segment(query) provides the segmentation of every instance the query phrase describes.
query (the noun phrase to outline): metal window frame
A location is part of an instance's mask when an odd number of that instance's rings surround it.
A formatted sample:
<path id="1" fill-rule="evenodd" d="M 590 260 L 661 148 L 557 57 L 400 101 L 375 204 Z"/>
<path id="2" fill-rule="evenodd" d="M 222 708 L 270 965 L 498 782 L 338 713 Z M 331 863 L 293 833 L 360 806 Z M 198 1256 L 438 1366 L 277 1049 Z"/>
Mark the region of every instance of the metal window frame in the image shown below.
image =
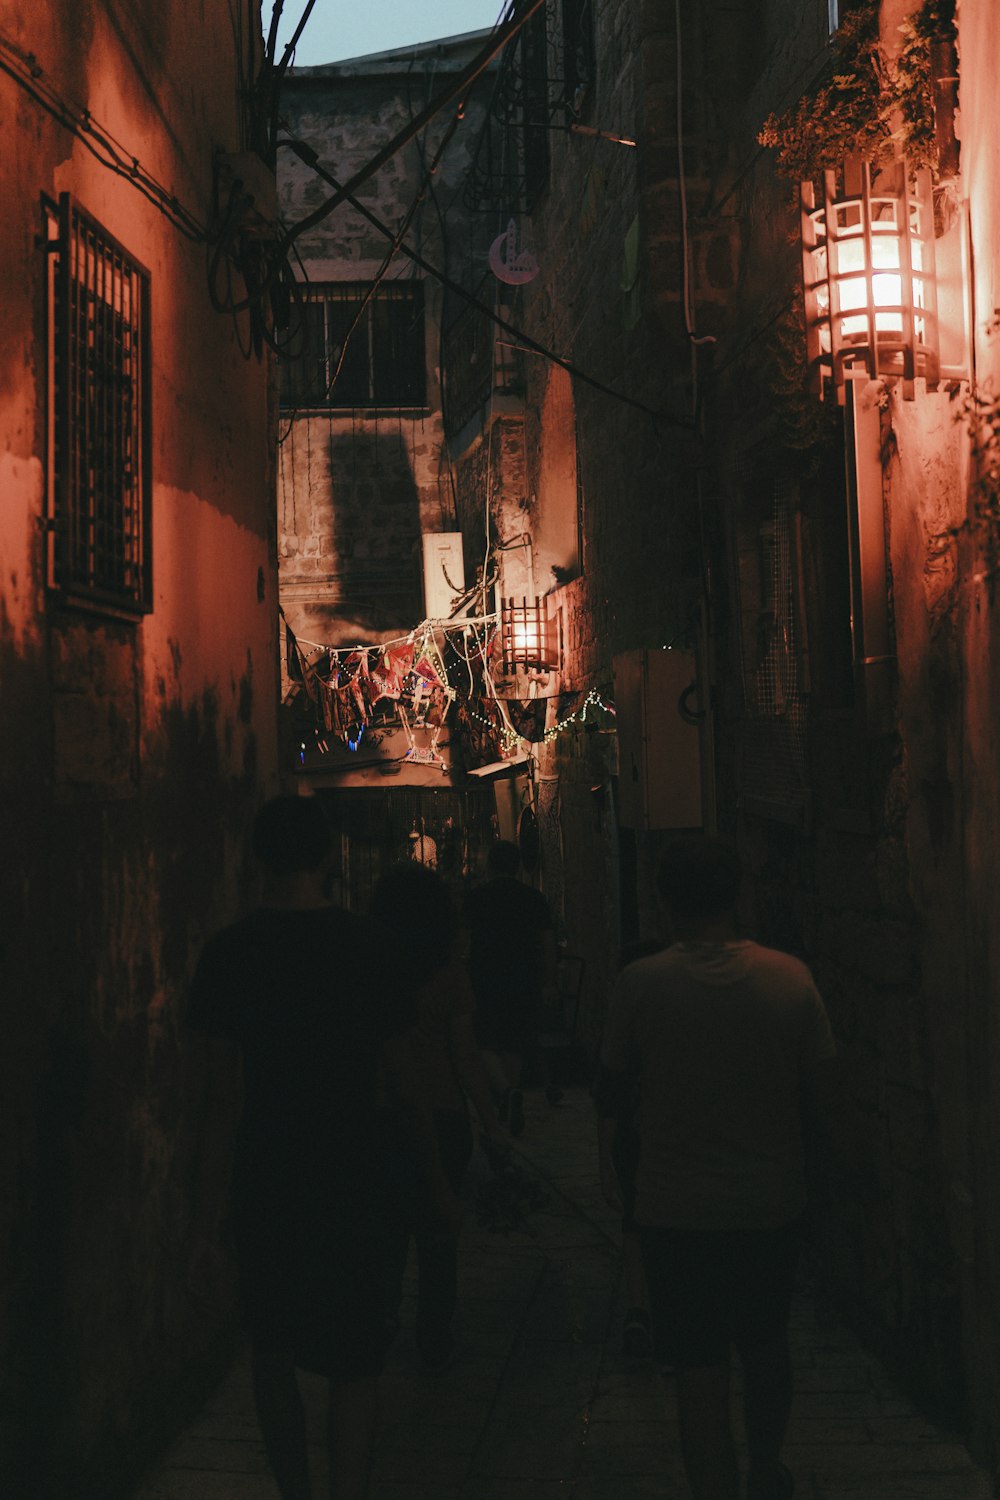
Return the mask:
<path id="1" fill-rule="evenodd" d="M 152 611 L 152 423 L 150 337 L 150 272 L 67 192 L 55 204 L 43 199 L 48 261 L 48 588 L 66 602 L 132 620 Z M 126 386 L 128 393 L 128 432 L 118 418 Z M 84 276 L 79 275 L 80 253 L 87 257 Z"/>
<path id="2" fill-rule="evenodd" d="M 381 283 L 365 307 L 361 324 L 353 336 L 364 338 L 367 352 L 368 400 L 362 401 L 336 401 L 336 391 L 330 387 L 332 372 L 329 354 L 329 309 L 332 304 L 354 300 L 361 301 L 370 289 L 370 282 L 358 281 L 307 283 L 301 287 L 302 301 L 320 305 L 323 310 L 323 361 L 327 388 L 325 398 L 305 397 L 300 399 L 281 397 L 281 406 L 287 412 L 363 412 L 402 411 L 425 412 L 429 409 L 427 369 L 427 303 L 424 277 L 409 277 Z M 407 302 L 420 317 L 422 331 L 421 392 L 419 399 L 402 401 L 384 397 L 376 388 L 375 353 L 372 313 L 376 300 Z M 285 362 L 291 366 L 295 361 L 289 357 Z"/>

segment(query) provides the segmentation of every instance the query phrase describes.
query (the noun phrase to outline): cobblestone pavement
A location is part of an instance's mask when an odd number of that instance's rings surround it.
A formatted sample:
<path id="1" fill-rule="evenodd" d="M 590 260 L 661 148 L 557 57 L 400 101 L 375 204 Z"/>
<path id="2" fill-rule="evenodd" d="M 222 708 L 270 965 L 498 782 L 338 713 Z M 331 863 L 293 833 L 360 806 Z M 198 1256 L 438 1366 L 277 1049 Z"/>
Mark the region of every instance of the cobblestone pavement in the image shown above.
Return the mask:
<path id="1" fill-rule="evenodd" d="M 593 1118 L 586 1093 L 572 1090 L 557 1109 L 529 1094 L 527 1130 L 518 1151 L 521 1164 L 544 1189 L 547 1199 L 507 1234 L 478 1222 L 473 1195 L 491 1180 L 478 1154 L 471 1174 L 468 1222 L 464 1233 L 458 1361 L 445 1375 L 423 1376 L 412 1340 L 412 1281 L 403 1312 L 403 1328 L 382 1379 L 380 1424 L 371 1500 L 673 1500 L 688 1500 L 678 1453 L 671 1381 L 620 1353 L 623 1300 L 614 1215 L 603 1204 L 596 1175 Z M 785 1458 L 797 1478 L 796 1500 L 987 1500 L 995 1491 L 956 1436 L 923 1419 L 853 1335 L 823 1318 L 805 1290 L 796 1301 L 793 1330 L 797 1390 Z M 277 1500 L 256 1434 L 246 1362 L 238 1362 L 196 1422 L 176 1441 L 134 1494 L 133 1500 Z M 324 1383 L 307 1376 L 303 1381 L 313 1439 L 316 1497 L 324 1493 Z"/>

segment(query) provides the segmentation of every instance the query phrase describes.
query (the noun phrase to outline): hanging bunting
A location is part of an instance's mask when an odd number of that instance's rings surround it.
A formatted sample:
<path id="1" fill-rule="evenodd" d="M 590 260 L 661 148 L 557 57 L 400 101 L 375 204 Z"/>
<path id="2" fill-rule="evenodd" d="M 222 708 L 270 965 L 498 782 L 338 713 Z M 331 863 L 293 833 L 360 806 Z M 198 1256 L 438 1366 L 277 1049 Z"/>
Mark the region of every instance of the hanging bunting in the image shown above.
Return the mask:
<path id="1" fill-rule="evenodd" d="M 543 698 L 536 698 L 527 700 L 510 699 L 506 700 L 507 711 L 510 718 L 512 732 L 519 738 L 531 743 L 538 743 L 544 738 L 546 712 L 548 700 Z"/>
<path id="2" fill-rule="evenodd" d="M 402 696 L 405 679 L 412 666 L 415 647 L 411 644 L 405 644 L 399 647 L 387 648 L 379 653 L 378 660 L 369 673 L 372 689 L 372 706 L 382 699 L 398 700 Z"/>

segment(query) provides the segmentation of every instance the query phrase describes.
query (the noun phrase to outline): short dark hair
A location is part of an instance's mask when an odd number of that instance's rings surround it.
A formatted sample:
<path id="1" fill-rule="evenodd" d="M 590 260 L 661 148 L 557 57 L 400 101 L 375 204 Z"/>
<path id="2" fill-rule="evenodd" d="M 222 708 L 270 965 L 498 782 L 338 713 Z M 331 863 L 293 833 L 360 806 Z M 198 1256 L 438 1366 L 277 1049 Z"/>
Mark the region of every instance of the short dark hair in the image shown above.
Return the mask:
<path id="1" fill-rule="evenodd" d="M 718 837 L 692 835 L 672 840 L 662 852 L 656 875 L 657 888 L 667 908 L 683 921 L 699 921 L 726 915 L 735 909 L 739 896 L 742 874 L 739 858 L 733 846 Z"/>
<path id="2" fill-rule="evenodd" d="M 370 911 L 373 919 L 396 938 L 416 940 L 424 946 L 430 971 L 447 959 L 456 936 L 457 916 L 448 884 L 438 872 L 417 861 L 406 860 L 387 869 L 379 876 L 373 894 Z"/>
<path id="3" fill-rule="evenodd" d="M 516 875 L 521 863 L 521 858 L 518 846 L 513 842 L 505 840 L 500 840 L 491 844 L 488 853 L 488 869 L 492 875 L 512 877 Z"/>
<path id="4" fill-rule="evenodd" d="M 255 819 L 252 837 L 253 852 L 269 872 L 280 875 L 317 870 L 329 856 L 333 847 L 332 831 L 319 802 L 311 796 L 282 795 L 272 798 L 261 807 Z"/>

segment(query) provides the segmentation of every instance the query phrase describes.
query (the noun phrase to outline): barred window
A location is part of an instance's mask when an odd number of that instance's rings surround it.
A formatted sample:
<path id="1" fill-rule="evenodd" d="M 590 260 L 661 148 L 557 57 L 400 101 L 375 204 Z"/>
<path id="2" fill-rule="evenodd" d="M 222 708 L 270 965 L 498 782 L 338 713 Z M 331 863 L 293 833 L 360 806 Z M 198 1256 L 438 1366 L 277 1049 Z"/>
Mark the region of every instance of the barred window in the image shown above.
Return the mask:
<path id="1" fill-rule="evenodd" d="M 378 408 L 423 407 L 426 401 L 426 368 L 423 282 L 415 280 L 381 283 L 366 303 L 370 283 L 340 283 L 305 286 L 297 320 L 298 326 L 282 359 L 280 400 L 285 408 Z"/>
<path id="2" fill-rule="evenodd" d="M 563 58 L 564 94 L 568 119 L 573 120 L 580 118 L 593 93 L 596 63 L 596 54 L 593 0 L 563 0 Z"/>
<path id="3" fill-rule="evenodd" d="M 523 72 L 523 94 L 522 105 L 525 190 L 528 204 L 533 207 L 548 184 L 550 167 L 549 129 L 550 125 L 547 13 L 544 4 L 524 26 L 520 38 L 520 59 Z"/>
<path id="4" fill-rule="evenodd" d="M 135 614 L 152 608 L 150 507 L 149 274 L 65 193 L 50 215 L 50 329 L 51 403 L 49 584 L 70 598 Z"/>

